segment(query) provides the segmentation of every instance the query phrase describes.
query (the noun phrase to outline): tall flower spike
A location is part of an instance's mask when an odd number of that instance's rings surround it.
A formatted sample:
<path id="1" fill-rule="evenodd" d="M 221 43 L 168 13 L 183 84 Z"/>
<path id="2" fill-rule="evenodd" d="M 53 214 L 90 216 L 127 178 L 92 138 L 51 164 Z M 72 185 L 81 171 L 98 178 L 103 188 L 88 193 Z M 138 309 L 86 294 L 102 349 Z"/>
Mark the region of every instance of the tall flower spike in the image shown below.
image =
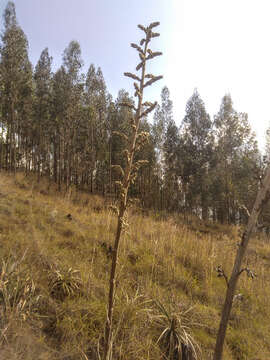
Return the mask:
<path id="1" fill-rule="evenodd" d="M 113 311 L 115 299 L 116 275 L 119 247 L 124 224 L 125 215 L 127 204 L 129 186 L 135 181 L 139 167 L 146 163 L 142 160 L 135 161 L 134 159 L 137 151 L 148 139 L 148 134 L 144 132 L 139 132 L 141 117 L 146 115 L 155 108 L 156 103 L 147 102 L 143 103 L 143 93 L 145 87 L 162 78 L 162 76 L 148 76 L 149 80 L 145 83 L 146 57 L 154 57 L 161 53 L 147 52 L 149 42 L 151 41 L 152 33 L 152 28 L 159 25 L 159 22 L 155 22 L 146 27 L 139 25 L 137 26 L 147 35 L 139 42 L 143 49 L 137 45 L 133 43 L 130 45 L 139 52 L 140 61 L 135 70 L 141 70 L 141 77 L 131 73 L 125 73 L 125 76 L 132 78 L 134 81 L 135 95 L 137 98 L 137 110 L 132 115 L 134 119 L 130 121 L 131 125 L 131 129 L 127 146 L 123 153 L 126 165 L 123 169 L 120 167 L 115 167 L 122 175 L 122 182 L 120 182 L 120 193 L 118 218 L 111 264 L 110 283 L 108 299 L 108 310 L 105 330 L 104 349 L 104 360 L 111 360 L 113 357 L 112 353 L 113 349 L 113 339 L 112 335 L 113 319 Z"/>

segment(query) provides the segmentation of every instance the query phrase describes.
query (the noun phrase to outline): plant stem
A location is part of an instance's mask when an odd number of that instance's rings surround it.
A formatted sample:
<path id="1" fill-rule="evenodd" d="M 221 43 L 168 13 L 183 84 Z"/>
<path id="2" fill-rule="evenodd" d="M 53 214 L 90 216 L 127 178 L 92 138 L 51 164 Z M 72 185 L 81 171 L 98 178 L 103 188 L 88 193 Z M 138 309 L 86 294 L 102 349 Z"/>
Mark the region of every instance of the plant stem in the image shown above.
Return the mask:
<path id="1" fill-rule="evenodd" d="M 119 245 L 121 237 L 123 226 L 124 217 L 126 209 L 127 204 L 128 192 L 130 182 L 130 178 L 133 162 L 136 147 L 136 143 L 140 121 L 142 109 L 143 92 L 144 86 L 145 72 L 145 68 L 146 62 L 145 59 L 142 68 L 140 84 L 140 96 L 138 96 L 138 104 L 135 116 L 135 128 L 132 135 L 129 150 L 129 156 L 127 165 L 124 172 L 124 178 L 121 193 L 119 211 L 113 252 L 112 256 L 112 260 L 110 278 L 110 286 L 108 298 L 108 312 L 105 330 L 105 342 L 104 347 L 105 351 L 104 360 L 111 360 L 112 356 L 112 325 L 114 302 L 116 282 L 116 272 L 119 249 Z M 146 57 L 147 52 L 147 48 L 149 41 L 146 41 L 144 48 L 144 56 Z"/>
<path id="2" fill-rule="evenodd" d="M 243 234 L 236 256 L 234 265 L 231 276 L 228 283 L 225 301 L 223 307 L 221 319 L 217 336 L 213 360 L 222 360 L 223 347 L 225 339 L 227 327 L 228 323 L 233 302 L 233 299 L 238 279 L 241 272 L 241 267 L 244 256 L 252 233 L 257 223 L 258 217 L 262 209 L 264 204 L 268 201 L 270 190 L 270 165 L 267 169 L 265 177 L 259 190 L 250 216 L 248 222 L 246 229 Z"/>

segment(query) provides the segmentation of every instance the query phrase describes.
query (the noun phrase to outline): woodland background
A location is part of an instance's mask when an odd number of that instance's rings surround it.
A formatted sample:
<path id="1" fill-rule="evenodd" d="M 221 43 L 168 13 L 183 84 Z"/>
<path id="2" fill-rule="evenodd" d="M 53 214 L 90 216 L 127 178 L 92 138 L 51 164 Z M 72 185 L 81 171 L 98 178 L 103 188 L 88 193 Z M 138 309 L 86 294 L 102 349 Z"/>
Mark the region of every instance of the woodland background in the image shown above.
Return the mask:
<path id="1" fill-rule="evenodd" d="M 63 53 L 62 65 L 56 72 L 52 72 L 52 59 L 47 48 L 42 51 L 39 61 L 34 65 L 29 61 L 27 38 L 17 22 L 14 3 L 9 2 L 4 14 L 4 30 L 1 36 L 0 51 L 0 212 L 1 265 L 0 282 L 0 357 L 10 360 L 44 359 L 67 360 L 90 359 L 99 360 L 102 352 L 104 327 L 107 320 L 107 300 L 110 266 L 115 259 L 118 265 L 116 284 L 113 349 L 115 358 L 120 360 L 167 359 L 172 347 L 170 334 L 173 329 L 177 344 L 191 347 L 196 358 L 212 359 L 220 313 L 228 285 L 227 277 L 233 266 L 233 253 L 238 251 L 244 227 L 269 160 L 270 148 L 270 130 L 267 134 L 265 154 L 261 153 L 245 113 L 236 112 L 230 94 L 223 96 L 218 113 L 211 119 L 197 89 L 186 104 L 186 114 L 178 128 L 173 117 L 173 107 L 168 87 L 162 88 L 160 104 L 156 108 L 153 118 L 142 118 L 139 131 L 150 133 L 148 143 L 137 152 L 134 161 L 147 160 L 129 189 L 129 197 L 136 205 L 128 207 L 124 218 L 118 217 L 124 224 L 119 255 L 115 258 L 114 238 L 117 221 L 113 204 L 121 192 L 116 182 L 122 178 L 119 169 L 124 169 L 125 138 L 130 137 L 134 104 L 133 96 L 121 88 L 116 99 L 109 94 L 101 69 L 91 63 L 86 74 L 82 72 L 83 62 L 79 43 L 72 40 Z M 270 210 L 265 207 L 258 228 L 243 261 L 243 275 L 233 298 L 224 352 L 224 360 L 264 360 L 270 357 L 269 300 L 269 263 L 270 255 L 269 236 L 259 228 L 268 228 Z"/>
<path id="2" fill-rule="evenodd" d="M 120 103 L 127 102 L 134 103 L 133 97 L 123 89 L 119 90 L 118 97 L 114 100 L 107 90 L 101 69 L 91 63 L 86 74 L 81 73 L 83 62 L 79 43 L 72 40 L 63 53 L 62 66 L 53 74 L 52 69 L 52 58 L 47 48 L 42 51 L 38 63 L 34 65 L 29 62 L 27 38 L 17 22 L 14 4 L 9 3 L 4 14 L 4 31 L 1 37 L 0 58 L 0 118 L 1 124 L 0 147 L 0 168 L 15 173 L 19 170 L 36 173 L 38 179 L 43 176 L 49 177 L 50 181 L 58 184 L 58 189 L 68 189 L 73 186 L 94 193 L 98 193 L 111 197 L 117 197 L 117 188 L 114 182 L 119 179 L 119 174 L 112 169 L 112 165 L 123 164 L 124 141 L 116 132 L 128 132 L 131 109 L 123 108 Z M 130 197 L 138 199 L 143 208 L 164 211 L 192 213 L 202 218 L 225 223 L 246 223 L 246 208 L 251 208 L 267 158 L 260 153 L 255 136 L 250 127 L 247 114 L 238 112 L 234 109 L 231 97 L 227 94 L 222 98 L 219 112 L 211 120 L 204 103 L 196 89 L 186 104 L 186 114 L 178 128 L 173 117 L 173 107 L 168 87 L 163 87 L 161 95 L 161 99 L 152 119 L 144 118 L 140 128 L 150 133 L 150 139 L 147 145 L 137 154 L 137 158 L 147 160 L 147 165 L 140 169 L 136 180 L 130 189 Z M 269 140 L 266 146 L 268 155 Z"/>

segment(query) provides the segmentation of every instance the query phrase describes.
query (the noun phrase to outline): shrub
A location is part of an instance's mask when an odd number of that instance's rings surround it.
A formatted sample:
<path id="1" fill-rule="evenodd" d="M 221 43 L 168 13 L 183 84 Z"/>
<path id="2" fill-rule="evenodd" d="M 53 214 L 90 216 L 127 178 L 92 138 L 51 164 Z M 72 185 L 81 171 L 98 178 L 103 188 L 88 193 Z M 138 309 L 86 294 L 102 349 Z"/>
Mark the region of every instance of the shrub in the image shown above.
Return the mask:
<path id="1" fill-rule="evenodd" d="M 70 297 L 82 292 L 82 282 L 79 271 L 75 270 L 70 267 L 68 270 L 63 269 L 63 270 L 58 269 L 54 270 L 50 273 L 50 293 L 53 298 L 63 301 L 66 297 Z"/>

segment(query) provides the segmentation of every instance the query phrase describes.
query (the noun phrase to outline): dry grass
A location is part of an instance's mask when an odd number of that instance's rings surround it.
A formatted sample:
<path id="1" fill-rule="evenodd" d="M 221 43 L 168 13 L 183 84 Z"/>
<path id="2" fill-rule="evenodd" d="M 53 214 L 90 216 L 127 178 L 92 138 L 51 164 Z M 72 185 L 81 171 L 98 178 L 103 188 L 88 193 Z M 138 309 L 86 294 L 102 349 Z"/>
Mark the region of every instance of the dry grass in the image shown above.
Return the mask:
<path id="1" fill-rule="evenodd" d="M 110 247 L 112 243 L 116 221 L 113 211 L 107 210 L 103 198 L 79 193 L 73 189 L 67 194 L 58 194 L 52 184 L 50 188 L 44 179 L 39 185 L 31 177 L 26 179 L 20 174 L 15 178 L 0 174 L 0 252 L 1 256 L 0 299 L 0 359 L 52 359 L 57 360 L 98 359 L 98 352 L 102 350 L 102 339 L 106 315 L 106 306 L 110 260 Z M 131 210 L 128 215 L 129 226 L 124 233 L 119 262 L 118 283 L 114 328 L 115 346 L 115 359 L 146 360 L 162 359 L 162 348 L 158 340 L 162 331 L 159 325 L 153 320 L 153 316 L 159 316 L 155 302 L 160 302 L 178 317 L 186 309 L 190 309 L 185 318 L 190 336 L 202 347 L 202 359 L 211 359 L 218 323 L 226 286 L 224 279 L 217 278 L 216 267 L 221 264 L 226 273 L 230 272 L 239 237 L 237 228 L 202 223 L 194 218 L 184 219 L 180 216 L 164 217 L 156 214 L 146 217 Z M 255 236 L 244 263 L 259 275 L 253 281 L 243 273 L 237 291 L 243 295 L 234 303 L 223 360 L 240 359 L 270 359 L 270 286 L 269 282 L 270 268 L 270 240 L 264 236 Z M 4 277 L 3 269 L 9 269 Z"/>

